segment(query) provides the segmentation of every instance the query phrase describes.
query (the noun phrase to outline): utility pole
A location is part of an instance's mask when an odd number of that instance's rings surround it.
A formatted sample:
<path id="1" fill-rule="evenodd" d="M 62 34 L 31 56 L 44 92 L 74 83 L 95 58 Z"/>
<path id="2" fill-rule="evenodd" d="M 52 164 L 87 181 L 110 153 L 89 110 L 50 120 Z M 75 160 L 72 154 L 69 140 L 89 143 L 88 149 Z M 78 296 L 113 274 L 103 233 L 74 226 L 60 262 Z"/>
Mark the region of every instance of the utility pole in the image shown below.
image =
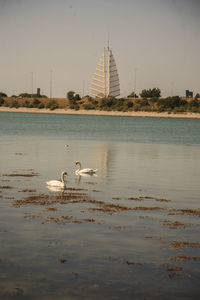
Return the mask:
<path id="1" fill-rule="evenodd" d="M 33 97 L 33 72 L 31 72 L 31 94 Z"/>
<path id="2" fill-rule="evenodd" d="M 82 88 L 82 97 L 84 97 L 85 89 L 85 81 L 83 79 Z"/>
<path id="3" fill-rule="evenodd" d="M 53 71 L 51 69 L 50 71 L 50 100 L 52 97 L 52 75 Z"/>
<path id="4" fill-rule="evenodd" d="M 137 79 L 136 81 L 137 77 L 136 79 L 137 75 L 137 70 L 139 69 L 135 68 L 134 71 L 134 93 L 135 95 L 133 96 L 136 96 L 136 85 Z"/>
<path id="5" fill-rule="evenodd" d="M 174 82 L 172 80 L 171 85 L 171 96 L 173 96 L 174 92 Z"/>

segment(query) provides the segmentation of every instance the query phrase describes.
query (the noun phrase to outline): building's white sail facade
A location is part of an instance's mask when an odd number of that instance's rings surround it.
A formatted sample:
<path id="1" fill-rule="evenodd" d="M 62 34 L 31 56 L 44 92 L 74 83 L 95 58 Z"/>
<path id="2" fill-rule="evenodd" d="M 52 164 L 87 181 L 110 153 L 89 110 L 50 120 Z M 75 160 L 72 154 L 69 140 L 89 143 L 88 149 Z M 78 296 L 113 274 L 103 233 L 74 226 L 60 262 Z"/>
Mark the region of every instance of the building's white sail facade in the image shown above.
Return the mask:
<path id="1" fill-rule="evenodd" d="M 111 49 L 110 50 L 108 46 L 104 51 L 97 65 L 96 70 L 96 71 L 93 76 L 93 79 L 91 87 L 91 96 L 94 97 L 116 97 L 120 95 L 120 89 L 119 78 L 115 61 Z"/>

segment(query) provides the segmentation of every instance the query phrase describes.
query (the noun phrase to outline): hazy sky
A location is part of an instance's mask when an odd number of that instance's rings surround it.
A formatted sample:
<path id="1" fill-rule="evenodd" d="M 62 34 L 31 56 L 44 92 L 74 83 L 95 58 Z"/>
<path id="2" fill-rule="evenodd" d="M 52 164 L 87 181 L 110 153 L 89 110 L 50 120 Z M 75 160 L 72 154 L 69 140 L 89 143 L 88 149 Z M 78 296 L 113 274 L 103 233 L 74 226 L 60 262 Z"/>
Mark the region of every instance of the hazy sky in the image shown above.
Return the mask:
<path id="1" fill-rule="evenodd" d="M 50 71 L 52 69 L 53 97 L 65 97 L 68 90 L 73 90 L 81 95 L 89 93 L 92 77 L 99 59 L 107 42 L 108 31 L 110 38 L 110 43 L 117 65 L 120 81 L 121 96 L 127 95 L 134 89 L 136 73 L 136 89 L 138 93 L 145 88 L 160 87 L 163 96 L 170 95 L 185 95 L 185 89 L 190 89 L 195 93 L 200 92 L 200 0 L 195 0 L 48 0 L 0 0 L 0 91 L 4 91 L 9 95 L 32 91 L 32 72 L 33 74 L 33 87 L 35 92 L 37 87 L 41 87 L 41 93 L 50 96 Z"/>

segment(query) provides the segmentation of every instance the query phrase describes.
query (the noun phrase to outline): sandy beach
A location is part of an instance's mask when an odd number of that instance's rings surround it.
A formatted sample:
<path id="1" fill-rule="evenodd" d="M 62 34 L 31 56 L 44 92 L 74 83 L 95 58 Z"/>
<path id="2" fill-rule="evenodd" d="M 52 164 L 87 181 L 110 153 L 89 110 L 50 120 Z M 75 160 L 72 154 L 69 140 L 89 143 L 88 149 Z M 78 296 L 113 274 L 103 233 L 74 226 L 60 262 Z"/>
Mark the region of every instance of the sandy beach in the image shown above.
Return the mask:
<path id="1" fill-rule="evenodd" d="M 52 110 L 46 109 L 28 108 L 22 107 L 18 108 L 0 107 L 0 112 L 5 112 L 26 113 L 30 113 L 51 114 L 60 114 L 81 115 L 86 115 L 107 116 L 113 116 L 134 117 L 144 117 L 175 118 L 193 118 L 198 119 L 200 118 L 200 114 L 196 113 L 189 113 L 169 114 L 166 112 L 159 113 L 155 112 L 148 112 L 140 111 L 136 112 L 134 111 L 130 112 L 112 111 L 87 110 L 77 110 L 79 111 L 68 109 L 58 109 Z"/>

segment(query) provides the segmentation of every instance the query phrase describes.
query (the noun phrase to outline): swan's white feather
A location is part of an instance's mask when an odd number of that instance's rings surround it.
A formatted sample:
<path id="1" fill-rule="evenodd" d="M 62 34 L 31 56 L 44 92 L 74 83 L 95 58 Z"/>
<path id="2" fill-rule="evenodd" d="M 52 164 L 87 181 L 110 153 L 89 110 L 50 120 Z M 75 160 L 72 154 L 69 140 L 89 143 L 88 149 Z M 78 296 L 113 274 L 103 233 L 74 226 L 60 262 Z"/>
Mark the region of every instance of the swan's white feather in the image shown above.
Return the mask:
<path id="1" fill-rule="evenodd" d="M 45 182 L 48 184 L 46 185 L 55 186 L 64 187 L 65 183 L 62 182 L 58 180 L 53 180 Z"/>
<path id="2" fill-rule="evenodd" d="M 66 171 L 63 171 L 61 174 L 61 180 L 51 180 L 46 182 L 46 183 L 48 186 L 61 187 L 65 187 L 65 183 L 64 178 L 65 175 L 68 175 Z"/>
<path id="3" fill-rule="evenodd" d="M 78 160 L 76 163 L 76 166 L 78 163 L 79 167 L 80 168 L 75 171 L 76 176 L 77 175 L 86 174 L 92 175 L 99 170 L 97 169 L 87 168 L 81 169 L 81 164 Z"/>
<path id="4" fill-rule="evenodd" d="M 83 168 L 85 169 L 77 170 L 74 172 L 77 174 L 93 174 L 98 171 L 98 169 L 94 169 L 96 170 L 89 168 Z"/>

